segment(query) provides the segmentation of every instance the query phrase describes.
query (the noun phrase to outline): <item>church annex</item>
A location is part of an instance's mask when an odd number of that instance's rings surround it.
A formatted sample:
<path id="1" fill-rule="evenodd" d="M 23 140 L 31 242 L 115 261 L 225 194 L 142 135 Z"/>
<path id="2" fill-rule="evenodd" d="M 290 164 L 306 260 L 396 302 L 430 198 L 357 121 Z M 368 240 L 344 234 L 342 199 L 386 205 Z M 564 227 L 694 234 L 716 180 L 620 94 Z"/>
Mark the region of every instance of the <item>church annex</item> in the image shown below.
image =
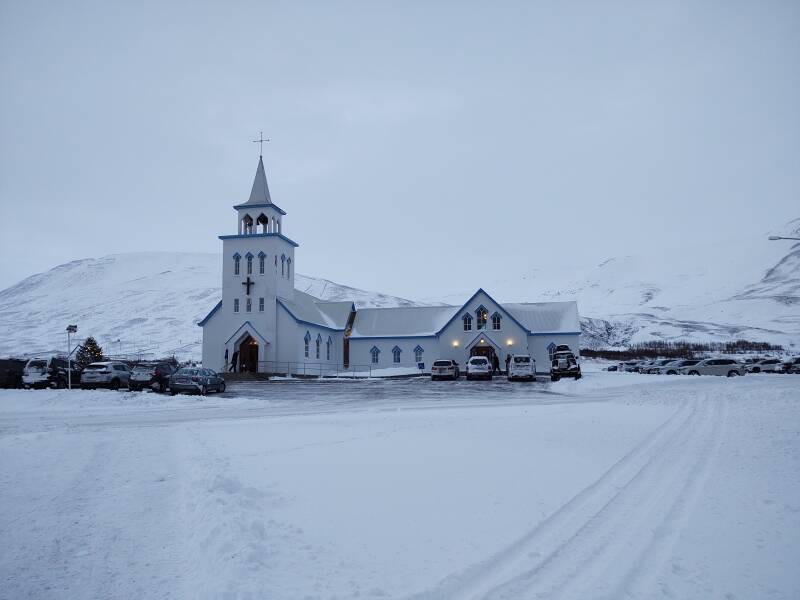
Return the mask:
<path id="1" fill-rule="evenodd" d="M 580 327 L 576 302 L 518 303 L 499 303 L 481 288 L 461 306 L 439 306 L 357 309 L 353 302 L 327 302 L 295 289 L 295 250 L 299 245 L 284 234 L 283 219 L 287 214 L 271 200 L 262 157 L 260 157 L 249 200 L 233 207 L 237 214 L 237 233 L 219 236 L 223 244 L 222 299 L 198 325 L 203 328 L 203 366 L 219 371 L 227 371 L 235 358 L 238 370 L 268 373 L 333 373 L 349 367 L 359 371 L 416 367 L 423 362 L 426 373 L 434 360 L 451 358 L 463 365 L 472 354 L 496 355 L 502 364 L 509 353 L 530 353 L 536 361 L 538 371 L 549 371 L 549 357 L 555 345 L 566 344 L 578 352 Z"/>

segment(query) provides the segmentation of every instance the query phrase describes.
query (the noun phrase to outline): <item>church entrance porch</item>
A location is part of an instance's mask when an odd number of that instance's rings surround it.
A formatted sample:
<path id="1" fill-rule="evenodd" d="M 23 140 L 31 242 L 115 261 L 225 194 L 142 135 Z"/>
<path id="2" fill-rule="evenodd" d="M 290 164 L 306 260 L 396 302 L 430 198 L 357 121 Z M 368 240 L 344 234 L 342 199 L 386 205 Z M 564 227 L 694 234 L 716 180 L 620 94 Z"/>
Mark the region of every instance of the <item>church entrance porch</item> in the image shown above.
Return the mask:
<path id="1" fill-rule="evenodd" d="M 489 359 L 490 363 L 495 369 L 499 370 L 500 363 L 500 348 L 487 335 L 481 335 L 476 338 L 469 347 L 469 356 L 483 356 Z"/>
<path id="2" fill-rule="evenodd" d="M 242 372 L 249 372 L 253 373 L 258 372 L 259 343 L 253 337 L 248 334 L 239 344 L 237 348 L 238 354 L 238 360 L 237 371 Z"/>

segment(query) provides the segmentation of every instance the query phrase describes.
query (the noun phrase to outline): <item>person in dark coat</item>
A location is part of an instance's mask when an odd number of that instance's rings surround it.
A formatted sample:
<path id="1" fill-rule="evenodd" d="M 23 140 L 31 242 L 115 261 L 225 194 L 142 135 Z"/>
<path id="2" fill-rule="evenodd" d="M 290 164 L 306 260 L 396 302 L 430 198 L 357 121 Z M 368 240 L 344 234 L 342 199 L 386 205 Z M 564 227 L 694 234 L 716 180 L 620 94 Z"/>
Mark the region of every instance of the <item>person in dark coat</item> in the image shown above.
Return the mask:
<path id="1" fill-rule="evenodd" d="M 499 373 L 499 364 L 500 364 L 498 356 L 494 353 L 492 361 L 493 367 L 493 374 L 495 373 Z"/>
<path id="2" fill-rule="evenodd" d="M 238 351 L 234 351 L 232 358 L 231 365 L 229 369 L 229 372 L 236 372 L 237 368 L 238 359 L 239 355 Z"/>
<path id="3" fill-rule="evenodd" d="M 511 358 L 510 354 L 507 354 L 505 361 L 506 374 L 508 374 L 509 370 L 509 366 L 510 364 Z"/>

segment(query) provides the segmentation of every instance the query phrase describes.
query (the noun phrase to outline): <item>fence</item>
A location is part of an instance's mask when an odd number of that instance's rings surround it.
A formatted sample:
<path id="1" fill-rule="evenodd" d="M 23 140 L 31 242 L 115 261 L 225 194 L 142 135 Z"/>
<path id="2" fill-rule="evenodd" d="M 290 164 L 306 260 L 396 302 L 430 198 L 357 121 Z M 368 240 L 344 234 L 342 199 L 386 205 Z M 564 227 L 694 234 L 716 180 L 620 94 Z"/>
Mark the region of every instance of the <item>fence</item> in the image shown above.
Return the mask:
<path id="1" fill-rule="evenodd" d="M 258 361 L 257 372 L 276 376 L 317 377 L 321 378 L 326 377 L 330 378 L 335 377 L 368 378 L 373 376 L 373 372 L 379 370 L 386 370 L 386 365 L 382 365 L 379 369 L 375 364 L 350 365 L 346 368 L 336 363 L 310 362 L 276 361 Z M 397 373 L 404 374 L 422 373 L 416 366 L 395 365 L 408 373 Z M 230 366 L 226 365 L 226 373 Z"/>

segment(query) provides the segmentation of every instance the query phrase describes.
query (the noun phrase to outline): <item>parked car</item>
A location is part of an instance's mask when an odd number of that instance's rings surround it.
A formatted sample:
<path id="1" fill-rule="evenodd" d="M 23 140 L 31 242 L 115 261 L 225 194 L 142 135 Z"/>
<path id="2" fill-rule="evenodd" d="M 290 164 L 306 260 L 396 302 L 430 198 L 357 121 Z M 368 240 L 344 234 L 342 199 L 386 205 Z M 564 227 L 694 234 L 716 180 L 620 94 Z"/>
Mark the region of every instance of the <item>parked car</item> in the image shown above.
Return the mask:
<path id="1" fill-rule="evenodd" d="M 783 364 L 781 360 L 776 358 L 768 358 L 751 364 L 746 367 L 748 372 L 753 373 L 759 373 L 763 372 L 778 373 L 783 371 Z"/>
<path id="2" fill-rule="evenodd" d="M 639 362 L 635 369 L 638 373 L 642 374 L 647 372 L 651 365 L 652 365 L 656 362 L 652 360 L 645 360 Z"/>
<path id="3" fill-rule="evenodd" d="M 13 389 L 23 388 L 23 382 L 22 378 L 24 369 L 28 361 L 23 359 L 18 359 L 11 358 L 7 359 L 0 359 L 0 388 Z"/>
<path id="4" fill-rule="evenodd" d="M 477 379 L 484 379 L 491 380 L 492 378 L 493 367 L 490 360 L 484 356 L 473 356 L 466 362 L 466 377 L 468 380 Z"/>
<path id="5" fill-rule="evenodd" d="M 611 372 L 617 372 L 615 371 L 621 370 L 619 366 L 620 365 L 610 365 L 604 370 Z"/>
<path id="6" fill-rule="evenodd" d="M 658 374 L 676 375 L 680 373 L 680 369 L 684 367 L 690 367 L 699 363 L 700 359 L 691 359 L 687 360 L 674 360 L 658 368 Z"/>
<path id="7" fill-rule="evenodd" d="M 160 363 L 140 364 L 134 367 L 131 373 L 129 387 L 130 391 L 138 391 L 144 388 L 150 388 L 161 393 L 166 392 L 169 384 L 169 378 L 176 370 L 170 363 Z"/>
<path id="8" fill-rule="evenodd" d="M 530 355 L 524 354 L 513 354 L 510 358 L 508 369 L 507 377 L 509 381 L 520 380 L 536 381 L 536 366 L 535 361 Z"/>
<path id="9" fill-rule="evenodd" d="M 571 377 L 576 380 L 581 378 L 581 370 L 574 355 L 570 352 L 558 352 L 553 355 L 551 366 L 551 381 L 555 382 L 564 377 Z"/>
<path id="10" fill-rule="evenodd" d="M 226 387 L 224 379 L 217 373 L 210 369 L 206 369 L 191 367 L 185 367 L 178 370 L 171 375 L 169 379 L 169 390 L 171 395 L 181 392 L 196 393 L 205 395 L 211 390 L 221 393 L 225 391 Z"/>
<path id="11" fill-rule="evenodd" d="M 553 356 L 557 353 L 563 352 L 567 352 L 574 354 L 569 346 L 565 344 L 560 344 L 555 346 L 553 350 Z"/>
<path id="12" fill-rule="evenodd" d="M 460 371 L 458 363 L 454 360 L 448 359 L 439 359 L 434 361 L 431 370 L 431 380 L 449 379 L 456 380 L 460 377 Z"/>
<path id="13" fill-rule="evenodd" d="M 82 374 L 81 381 L 81 389 L 94 389 L 100 387 L 107 387 L 115 390 L 129 385 L 130 373 L 128 366 L 124 363 L 115 361 L 105 361 L 92 363 L 85 368 Z"/>
<path id="14" fill-rule="evenodd" d="M 676 362 L 675 359 L 659 359 L 661 360 L 652 361 L 647 365 L 643 371 L 641 369 L 640 372 L 650 374 L 659 374 L 662 367 L 670 363 Z"/>
<path id="15" fill-rule="evenodd" d="M 790 374 L 800 374 L 800 357 L 796 357 L 796 358 L 788 360 L 783 363 L 783 372 Z"/>
<path id="16" fill-rule="evenodd" d="M 631 360 L 633 361 L 627 361 L 622 363 L 622 367 L 620 370 L 627 372 L 636 372 L 641 361 Z"/>
<path id="17" fill-rule="evenodd" d="M 66 357 L 57 355 L 43 358 L 34 358 L 29 360 L 23 369 L 22 376 L 22 383 L 25 388 L 66 388 L 69 382 L 68 363 Z M 77 386 L 81 380 L 81 372 L 72 360 L 70 363 L 72 385 Z"/>
<path id="18" fill-rule="evenodd" d="M 705 359 L 692 366 L 681 367 L 679 371 L 683 374 L 696 375 L 739 376 L 746 375 L 747 370 L 743 365 L 732 359 Z"/>

